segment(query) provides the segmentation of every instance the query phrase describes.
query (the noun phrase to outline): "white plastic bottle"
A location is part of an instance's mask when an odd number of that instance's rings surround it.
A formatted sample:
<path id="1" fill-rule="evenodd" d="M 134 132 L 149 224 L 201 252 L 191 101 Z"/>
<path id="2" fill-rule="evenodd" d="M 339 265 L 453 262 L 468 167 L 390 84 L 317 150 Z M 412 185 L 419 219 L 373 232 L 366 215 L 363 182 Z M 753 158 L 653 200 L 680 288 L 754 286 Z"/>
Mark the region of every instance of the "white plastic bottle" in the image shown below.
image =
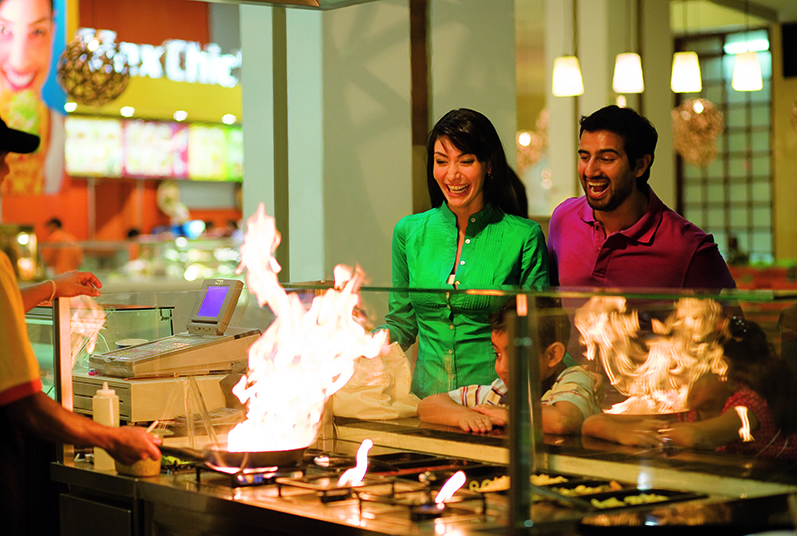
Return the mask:
<path id="1" fill-rule="evenodd" d="M 95 395 L 92 399 L 92 409 L 94 421 L 107 426 L 119 427 L 119 398 L 114 389 L 110 389 L 107 382 L 104 382 L 102 389 L 98 389 Z M 98 447 L 94 447 L 94 466 L 95 470 L 108 471 L 115 471 L 115 463 L 112 457 L 104 450 Z"/>

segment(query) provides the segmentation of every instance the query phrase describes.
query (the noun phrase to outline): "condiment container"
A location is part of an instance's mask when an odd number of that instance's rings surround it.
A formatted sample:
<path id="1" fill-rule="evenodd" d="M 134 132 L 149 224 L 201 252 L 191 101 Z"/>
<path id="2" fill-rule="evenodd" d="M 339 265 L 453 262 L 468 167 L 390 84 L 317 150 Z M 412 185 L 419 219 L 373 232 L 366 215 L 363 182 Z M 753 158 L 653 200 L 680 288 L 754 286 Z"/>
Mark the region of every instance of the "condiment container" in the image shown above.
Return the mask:
<path id="1" fill-rule="evenodd" d="M 107 382 L 103 382 L 103 388 L 97 390 L 92 400 L 92 412 L 94 421 L 107 426 L 115 427 L 119 427 L 119 398 L 114 389 L 110 389 Z M 115 470 L 115 461 L 106 451 L 98 447 L 94 447 L 94 470 L 111 471 Z"/>

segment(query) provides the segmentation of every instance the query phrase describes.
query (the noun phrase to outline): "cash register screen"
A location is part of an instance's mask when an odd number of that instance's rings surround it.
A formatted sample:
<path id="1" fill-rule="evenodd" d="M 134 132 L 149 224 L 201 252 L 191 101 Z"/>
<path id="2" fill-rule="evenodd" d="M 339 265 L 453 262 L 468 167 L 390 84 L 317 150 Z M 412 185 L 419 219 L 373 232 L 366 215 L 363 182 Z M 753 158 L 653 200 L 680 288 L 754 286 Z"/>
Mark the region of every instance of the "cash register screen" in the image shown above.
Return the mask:
<path id="1" fill-rule="evenodd" d="M 204 282 L 202 287 L 203 293 L 191 316 L 187 327 L 189 332 L 197 333 L 222 334 L 229 323 L 236 306 L 243 284 L 240 280 L 210 279 Z"/>

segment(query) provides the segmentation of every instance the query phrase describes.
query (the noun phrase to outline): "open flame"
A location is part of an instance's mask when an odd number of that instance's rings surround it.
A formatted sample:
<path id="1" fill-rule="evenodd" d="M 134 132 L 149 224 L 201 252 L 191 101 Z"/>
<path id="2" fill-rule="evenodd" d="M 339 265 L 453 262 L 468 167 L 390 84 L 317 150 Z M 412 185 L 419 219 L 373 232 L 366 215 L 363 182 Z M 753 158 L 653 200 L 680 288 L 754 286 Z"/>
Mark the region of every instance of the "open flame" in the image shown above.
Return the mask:
<path id="1" fill-rule="evenodd" d="M 609 409 L 607 413 L 643 414 L 681 412 L 687 409 L 687 397 L 690 387 L 700 376 L 710 371 L 722 377 L 728 372 L 721 343 L 721 331 L 717 329 L 721 315 L 721 307 L 715 300 L 682 297 L 677 303 L 675 311 L 663 322 L 653 319 L 653 334 L 643 340 L 639 335 L 640 327 L 637 311 L 627 311 L 625 298 L 595 296 L 576 312 L 575 324 L 581 335 L 580 341 L 586 345 L 586 358 L 599 362 L 612 385 L 629 398 Z"/>
<path id="2" fill-rule="evenodd" d="M 71 332 L 70 342 L 71 346 L 71 358 L 74 365 L 84 346 L 87 354 L 92 353 L 95 347 L 98 335 L 100 330 L 103 326 L 106 318 L 103 308 L 99 306 L 93 298 L 83 295 L 70 298 L 70 306 L 73 310 L 72 315 L 70 320 Z"/>
<path id="3" fill-rule="evenodd" d="M 460 470 L 450 477 L 441 488 L 435 498 L 435 504 L 441 505 L 455 494 L 464 484 L 466 480 L 466 476 L 464 472 Z"/>
<path id="4" fill-rule="evenodd" d="M 337 483 L 337 487 L 355 486 L 359 485 L 362 481 L 366 473 L 368 466 L 368 452 L 373 446 L 373 441 L 369 439 L 365 439 L 361 444 L 356 455 L 356 466 L 347 470 L 342 474 Z"/>
<path id="5" fill-rule="evenodd" d="M 742 426 L 739 430 L 739 435 L 743 442 L 750 442 L 754 441 L 754 437 L 752 435 L 750 431 L 750 425 L 748 415 L 748 409 L 744 406 L 735 406 L 734 410 L 735 409 L 740 418 L 742 422 Z"/>
<path id="6" fill-rule="evenodd" d="M 380 354 L 387 343 L 387 331 L 371 335 L 353 319 L 352 313 L 359 301 L 358 289 L 364 278 L 364 272 L 339 265 L 335 269 L 335 288 L 315 297 L 307 312 L 297 294 L 289 294 L 279 285 L 277 274 L 281 269 L 273 254 L 281 240 L 273 218 L 266 215 L 264 205 L 260 204 L 256 213 L 247 220 L 247 233 L 240 249 L 242 260 L 237 272 L 247 271 L 246 281 L 261 306 L 268 304 L 276 318 L 265 332 L 249 349 L 248 373 L 232 390 L 242 403 L 248 403 L 247 418 L 228 433 L 228 448 L 232 451 L 272 451 L 305 448 L 315 440 L 326 400 L 347 383 L 354 371 L 355 360 L 361 356 L 371 358 Z"/>

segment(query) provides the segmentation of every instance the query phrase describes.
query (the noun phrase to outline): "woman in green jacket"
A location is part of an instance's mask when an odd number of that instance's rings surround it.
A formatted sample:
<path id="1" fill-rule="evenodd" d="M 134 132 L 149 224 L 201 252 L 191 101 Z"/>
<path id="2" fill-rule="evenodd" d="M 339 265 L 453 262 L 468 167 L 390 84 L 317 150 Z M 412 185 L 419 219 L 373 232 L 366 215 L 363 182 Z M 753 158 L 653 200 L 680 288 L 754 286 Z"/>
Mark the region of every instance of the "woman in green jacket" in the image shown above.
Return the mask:
<path id="1" fill-rule="evenodd" d="M 546 287 L 548 279 L 546 246 L 540 226 L 524 215 L 525 193 L 522 184 L 508 165 L 503 147 L 494 126 L 483 114 L 469 109 L 456 109 L 441 118 L 430 133 L 427 145 L 427 181 L 433 209 L 405 217 L 395 226 L 392 247 L 393 289 L 525 289 Z M 391 342 L 398 342 L 405 351 L 418 338 L 418 356 L 413 375 L 412 392 L 421 397 L 473 384 L 489 385 L 496 377 L 488 318 L 507 298 L 454 292 L 442 293 L 393 291 L 390 297 L 385 327 L 390 331 Z"/>

